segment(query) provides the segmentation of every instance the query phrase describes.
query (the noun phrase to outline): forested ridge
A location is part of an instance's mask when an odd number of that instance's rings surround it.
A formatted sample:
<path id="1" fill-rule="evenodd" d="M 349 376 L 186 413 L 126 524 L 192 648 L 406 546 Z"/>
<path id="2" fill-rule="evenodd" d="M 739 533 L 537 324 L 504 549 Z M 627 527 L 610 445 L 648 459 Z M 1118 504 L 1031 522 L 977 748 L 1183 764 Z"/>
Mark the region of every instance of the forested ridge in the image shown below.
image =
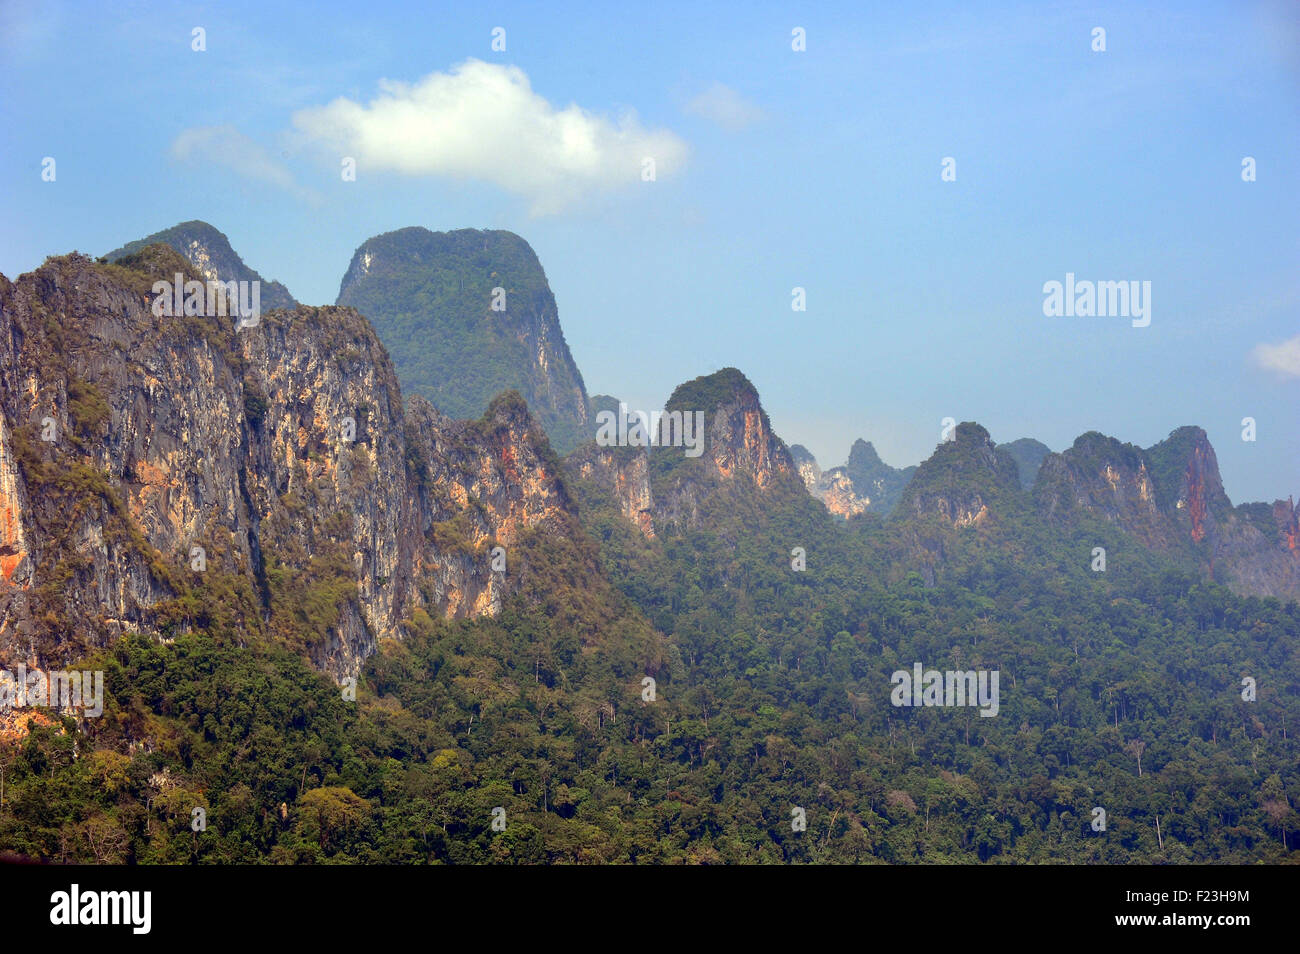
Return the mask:
<path id="1" fill-rule="evenodd" d="M 214 612 L 207 627 L 164 643 L 128 636 L 84 664 L 106 670 L 109 696 L 102 719 L 50 721 L 0 752 L 5 782 L 0 845 L 16 853 L 58 861 L 164 863 L 267 862 L 282 863 L 1223 862 L 1289 861 L 1296 847 L 1298 605 L 1234 594 L 1174 560 L 1157 557 L 1109 526 L 1052 533 L 1027 514 L 959 532 L 936 521 L 833 520 L 808 497 L 716 499 L 703 528 L 645 540 L 595 487 L 573 480 L 583 526 L 529 534 L 514 558 L 528 563 L 531 582 L 496 619 L 445 621 L 417 612 L 408 639 L 386 643 L 368 662 L 354 703 L 278 639 L 252 639 Z M 918 662 L 935 669 L 998 669 L 1001 711 L 989 719 L 974 708 L 901 708 L 890 705 L 890 673 Z M 1109 547 L 1108 572 L 1091 572 L 1087 554 L 1099 539 Z M 791 547 L 806 548 L 807 570 L 791 571 Z M 1257 680 L 1257 701 L 1242 700 L 1242 677 Z M 206 830 L 192 831 L 193 808 L 205 809 Z M 802 808 L 807 830 L 793 830 L 791 813 Z M 1092 828 L 1097 807 L 1106 811 L 1106 831 Z M 643 699 L 645 677 L 655 679 L 654 702 Z M 933 586 L 916 570 L 931 565 Z"/>

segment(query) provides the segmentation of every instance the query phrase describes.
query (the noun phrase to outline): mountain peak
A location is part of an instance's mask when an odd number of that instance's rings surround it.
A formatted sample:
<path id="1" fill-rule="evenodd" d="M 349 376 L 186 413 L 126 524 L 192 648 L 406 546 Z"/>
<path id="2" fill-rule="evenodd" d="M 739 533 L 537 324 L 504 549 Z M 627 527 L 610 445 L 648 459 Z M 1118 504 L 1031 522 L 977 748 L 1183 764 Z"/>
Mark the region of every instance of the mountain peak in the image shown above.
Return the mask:
<path id="1" fill-rule="evenodd" d="M 727 367 L 683 383 L 674 390 L 666 405 L 667 410 L 701 410 L 709 412 L 727 404 L 760 405 L 759 395 L 755 387 L 744 374 L 734 367 Z"/>
<path id="2" fill-rule="evenodd" d="M 496 394 L 517 389 L 554 444 L 566 451 L 588 436 L 590 412 L 585 386 L 565 340 L 556 303 L 537 255 L 524 239 L 509 231 L 467 229 L 439 232 L 414 226 L 371 237 L 359 246 L 342 281 L 337 303 L 354 307 L 370 319 L 392 357 L 405 393 L 425 397 L 443 413 L 461 419 L 478 418 Z"/>
<path id="3" fill-rule="evenodd" d="M 1223 487 L 1214 450 L 1204 429 L 1197 426 L 1183 426 L 1173 430 L 1166 439 L 1147 449 L 1145 453 L 1151 465 L 1159 504 L 1166 510 L 1171 510 L 1180 523 L 1186 524 L 1186 530 L 1194 541 L 1199 542 L 1233 508 Z"/>
<path id="4" fill-rule="evenodd" d="M 939 444 L 932 456 L 920 465 L 904 493 L 899 509 L 918 516 L 937 515 L 956 526 L 981 525 L 991 516 L 997 503 L 1020 492 L 1018 467 L 1011 455 L 997 447 L 984 427 L 975 422 L 964 422 L 956 426 L 952 438 Z"/>
<path id="5" fill-rule="evenodd" d="M 998 444 L 999 448 L 1010 454 L 1015 460 L 1018 466 L 1021 485 L 1027 491 L 1033 487 L 1043 460 L 1052 450 L 1041 442 L 1031 438 L 1021 438 L 1008 443 Z"/>
<path id="6" fill-rule="evenodd" d="M 255 281 L 260 283 L 260 299 L 263 309 L 294 308 L 298 303 L 281 283 L 267 280 L 246 264 L 233 248 L 227 236 L 209 223 L 199 220 L 190 220 L 135 241 L 129 242 L 103 256 L 110 263 L 139 252 L 152 244 L 164 244 L 174 249 L 194 266 L 195 270 L 207 281 Z"/>
<path id="7" fill-rule="evenodd" d="M 850 450 L 848 467 L 852 468 L 871 469 L 882 467 L 884 463 L 871 442 L 860 438 L 855 441 Z"/>

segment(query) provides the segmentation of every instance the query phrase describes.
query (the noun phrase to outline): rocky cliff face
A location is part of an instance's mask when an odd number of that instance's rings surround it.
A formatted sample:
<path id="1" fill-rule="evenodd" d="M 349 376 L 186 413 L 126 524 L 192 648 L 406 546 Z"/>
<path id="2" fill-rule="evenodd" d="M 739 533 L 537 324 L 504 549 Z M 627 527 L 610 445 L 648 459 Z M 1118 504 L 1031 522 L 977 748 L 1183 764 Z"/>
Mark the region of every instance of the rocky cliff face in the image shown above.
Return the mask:
<path id="1" fill-rule="evenodd" d="M 1148 546 L 1165 547 L 1173 541 L 1171 529 L 1158 501 L 1153 475 L 1146 455 L 1141 449 L 1096 432 L 1089 432 L 1076 439 L 1072 447 L 1060 454 L 1048 454 L 1040 466 L 1033 496 L 1038 510 L 1055 524 L 1073 520 L 1080 514 L 1091 514 L 1119 526 Z"/>
<path id="2" fill-rule="evenodd" d="M 366 320 L 349 308 L 299 308 L 263 314 L 259 325 L 236 331 L 225 317 L 156 317 L 151 310 L 152 282 L 193 267 L 163 245 L 106 266 L 77 255 L 55 259 L 0 290 L 0 657 L 37 663 L 70 659 L 131 629 L 166 637 L 199 623 L 244 638 L 278 638 L 307 652 L 319 667 L 338 676 L 354 673 L 382 638 L 397 637 L 415 609 L 458 617 L 494 613 L 518 576 L 492 568 L 490 546 L 509 547 L 523 530 L 563 516 L 568 506 L 554 456 L 517 395 L 494 403 L 483 421 L 454 423 L 419 401 L 406 412 L 392 366 Z"/>
<path id="3" fill-rule="evenodd" d="M 1057 526 L 1071 524 L 1087 514 L 1113 523 L 1152 549 L 1183 553 L 1201 562 L 1216 578 L 1244 593 L 1300 599 L 1300 555 L 1295 548 L 1295 508 L 1289 501 L 1233 507 L 1224 490 L 1213 448 L 1202 428 L 1182 427 L 1151 448 L 1141 449 L 1091 431 L 1077 439 L 1073 447 L 1061 454 L 1049 454 L 1042 463 L 1033 495 L 1037 509 Z"/>
<path id="4" fill-rule="evenodd" d="M 457 418 L 477 418 L 495 395 L 511 389 L 519 391 L 556 446 L 566 451 L 589 437 L 590 411 L 585 387 L 561 330 L 555 300 L 536 254 L 523 239 L 511 232 L 469 229 L 437 233 L 416 226 L 373 237 L 358 247 L 342 283 L 336 304 L 354 307 L 368 318 L 391 353 L 405 394 L 426 398 L 442 412 Z"/>
<path id="5" fill-rule="evenodd" d="M 844 467 L 835 467 L 823 472 L 813 455 L 800 445 L 793 445 L 790 449 L 791 456 L 808 492 L 822 502 L 830 513 L 847 518 L 865 512 L 872 504 L 870 497 L 860 496 L 854 483 Z"/>
<path id="6" fill-rule="evenodd" d="M 907 485 L 917 470 L 916 465 L 905 468 L 895 468 L 883 462 L 871 442 L 858 439 L 852 446 L 845 470 L 858 494 L 870 501 L 869 507 L 872 511 L 887 515 L 893 511 Z"/>
<path id="7" fill-rule="evenodd" d="M 1162 506 L 1174 520 L 1179 532 L 1197 543 L 1214 533 L 1218 523 L 1227 517 L 1232 507 L 1222 485 L 1215 453 L 1204 430 L 1198 427 L 1183 427 L 1173 431 L 1167 439 L 1145 451 L 1156 477 L 1156 484 Z"/>
<path id="8" fill-rule="evenodd" d="M 139 252 L 149 245 L 160 243 L 170 246 L 185 258 L 205 281 L 256 281 L 261 283 L 260 302 L 263 310 L 278 308 L 293 308 L 297 303 L 282 283 L 263 279 L 255 270 L 248 267 L 231 246 L 227 236 L 206 222 L 196 220 L 183 223 L 127 244 L 104 256 L 110 263 Z"/>
<path id="9" fill-rule="evenodd" d="M 998 514 L 1017 500 L 1020 492 L 1018 468 L 1013 458 L 996 446 L 985 429 L 978 424 L 967 422 L 956 426 L 953 440 L 941 443 L 931 457 L 920 465 L 902 495 L 895 517 L 936 517 L 956 527 L 978 526 L 995 519 Z"/>
<path id="10" fill-rule="evenodd" d="M 648 538 L 655 538 L 654 513 L 654 500 L 649 478 L 649 453 L 644 449 L 629 450 L 611 447 L 601 447 L 591 443 L 578 448 L 567 461 L 568 467 L 583 480 L 590 480 L 610 493 L 620 512 Z"/>
<path id="11" fill-rule="evenodd" d="M 727 368 L 678 386 L 665 406 L 665 414 L 681 414 L 684 419 L 704 421 L 698 455 L 688 454 L 686 446 L 606 448 L 590 444 L 576 450 L 566 463 L 577 478 L 594 479 L 604 492 L 612 495 L 620 511 L 649 536 L 669 530 L 677 532 L 706 525 L 710 511 L 776 494 L 807 496 L 797 467 L 784 443 L 772 433 L 770 423 L 752 384 L 735 368 Z"/>

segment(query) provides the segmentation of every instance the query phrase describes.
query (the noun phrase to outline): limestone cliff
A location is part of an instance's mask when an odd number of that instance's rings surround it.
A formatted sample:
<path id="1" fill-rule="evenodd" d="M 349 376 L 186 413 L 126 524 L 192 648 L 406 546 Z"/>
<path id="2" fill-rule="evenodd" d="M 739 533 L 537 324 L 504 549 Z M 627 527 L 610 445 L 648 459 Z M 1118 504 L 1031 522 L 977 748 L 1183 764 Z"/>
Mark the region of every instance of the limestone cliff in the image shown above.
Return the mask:
<path id="1" fill-rule="evenodd" d="M 356 251 L 341 284 L 336 304 L 354 307 L 370 320 L 391 354 L 405 394 L 424 397 L 444 413 L 461 418 L 478 417 L 497 393 L 518 390 L 555 445 L 566 452 L 588 436 L 589 405 L 585 387 L 561 329 L 556 302 L 538 257 L 528 243 L 510 231 L 465 229 L 441 233 L 414 226 L 367 239 Z"/>
<path id="2" fill-rule="evenodd" d="M 1082 436 L 1063 454 L 1049 454 L 1043 461 L 1033 493 L 1037 509 L 1058 527 L 1074 524 L 1083 516 L 1097 516 L 1129 533 L 1148 547 L 1164 552 L 1180 553 L 1202 564 L 1207 572 L 1240 592 L 1300 599 L 1300 555 L 1295 546 L 1296 511 L 1290 501 L 1233 506 L 1223 487 L 1215 453 L 1203 428 L 1184 426 L 1146 450 L 1091 432 Z"/>
<path id="3" fill-rule="evenodd" d="M 985 429 L 978 424 L 967 422 L 957 425 L 952 439 L 939 444 L 932 456 L 920 465 L 904 491 L 894 517 L 936 517 L 956 527 L 977 526 L 996 519 L 1001 513 L 1017 504 L 1020 492 L 1018 468 L 1013 458 L 996 446 Z"/>
<path id="4" fill-rule="evenodd" d="M 169 245 L 186 259 L 205 281 L 260 281 L 260 303 L 263 310 L 294 307 L 297 303 L 284 285 L 278 282 L 264 279 L 259 273 L 247 266 L 243 260 L 233 249 L 226 235 L 207 223 L 196 220 L 182 223 L 125 245 L 108 253 L 104 258 L 111 263 L 141 251 L 149 245 L 159 243 Z"/>
<path id="5" fill-rule="evenodd" d="M 773 432 L 754 386 L 735 368 L 727 368 L 680 385 L 665 405 L 664 415 L 680 415 L 682 420 L 701 422 L 697 448 L 664 444 L 648 447 L 602 447 L 590 442 L 573 453 L 566 464 L 576 478 L 593 480 L 603 493 L 612 495 L 618 509 L 648 537 L 670 530 L 677 533 L 709 525 L 713 513 L 753 505 L 774 495 L 807 498 L 801 475 L 789 450 Z"/>
<path id="6" fill-rule="evenodd" d="M 844 517 L 855 516 L 867 511 L 873 502 L 869 496 L 860 496 L 857 487 L 844 467 L 836 467 L 823 471 L 812 454 L 801 445 L 792 445 L 789 450 L 799 474 L 810 494 L 820 500 L 831 514 Z"/>
<path id="7" fill-rule="evenodd" d="M 13 283 L 0 280 L 0 642 L 3 660 L 64 661 L 132 629 L 166 638 L 199 623 L 244 638 L 279 638 L 305 651 L 319 667 L 337 676 L 355 673 L 380 639 L 398 637 L 415 609 L 458 617 L 497 612 L 516 575 L 492 568 L 491 546 L 509 547 L 522 531 L 565 515 L 568 503 L 550 447 L 517 395 L 494 402 L 481 422 L 450 421 L 419 400 L 407 412 L 388 355 L 364 318 L 348 307 L 304 308 L 264 313 L 256 326 L 236 330 L 226 317 L 157 317 L 151 307 L 152 281 L 194 268 L 168 247 L 155 244 L 110 266 L 76 255 L 53 259 Z"/>

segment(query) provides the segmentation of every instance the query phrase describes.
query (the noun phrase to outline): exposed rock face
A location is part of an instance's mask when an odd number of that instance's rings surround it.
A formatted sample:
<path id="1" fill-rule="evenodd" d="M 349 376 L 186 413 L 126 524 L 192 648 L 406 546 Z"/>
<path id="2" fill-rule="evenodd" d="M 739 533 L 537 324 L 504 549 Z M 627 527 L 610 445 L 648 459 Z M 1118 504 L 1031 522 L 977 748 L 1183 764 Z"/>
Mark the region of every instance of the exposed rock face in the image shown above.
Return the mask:
<path id="1" fill-rule="evenodd" d="M 306 308 L 262 314 L 260 325 L 236 331 L 226 318 L 153 316 L 150 298 L 154 278 L 193 269 L 166 246 L 155 245 L 117 265 L 99 265 L 80 255 L 57 258 L 0 291 L 0 658 L 63 661 L 132 629 L 165 637 L 201 620 L 248 637 L 268 636 L 299 645 L 324 671 L 354 675 L 380 639 L 398 636 L 415 608 L 456 617 L 495 613 L 515 577 L 492 570 L 488 549 L 567 512 L 555 457 L 518 396 L 501 398 L 481 422 L 451 422 L 421 401 L 405 412 L 391 363 L 365 319 L 349 308 Z"/>
<path id="2" fill-rule="evenodd" d="M 493 402 L 482 421 L 456 421 L 444 416 L 423 399 L 413 398 L 408 414 L 407 445 L 413 471 L 408 477 L 409 511 L 416 524 L 413 571 L 421 585 L 413 600 L 431 613 L 454 617 L 494 616 L 500 608 L 509 575 L 491 571 L 490 561 L 478 557 L 497 544 L 509 550 L 524 530 L 559 517 L 571 507 L 566 492 L 558 477 L 558 464 L 519 394 L 510 393 Z"/>
<path id="3" fill-rule="evenodd" d="M 686 458 L 680 448 L 658 448 L 651 468 L 656 526 L 673 526 L 682 530 L 700 525 L 703 513 L 739 492 L 751 497 L 753 492 L 788 493 L 794 487 L 800 495 L 805 493 L 803 482 L 785 444 L 773 434 L 755 388 L 742 373 L 731 367 L 680 385 L 666 404 L 666 411 L 692 415 L 703 411 L 706 424 L 703 451 L 699 458 Z"/>
<path id="4" fill-rule="evenodd" d="M 24 515 L 31 511 L 26 499 L 25 487 L 13 451 L 12 439 L 5 421 L 0 418 L 0 579 L 5 583 L 25 589 L 31 584 L 32 564 L 24 527 Z"/>
<path id="5" fill-rule="evenodd" d="M 141 251 L 150 244 L 160 243 L 168 245 L 185 257 L 204 281 L 260 281 L 260 302 L 263 310 L 278 308 L 293 308 L 297 303 L 284 286 L 278 282 L 265 280 L 255 271 L 247 266 L 231 246 L 226 235 L 207 223 L 200 221 L 189 221 L 127 244 L 107 254 L 105 258 L 111 262 Z"/>
<path id="6" fill-rule="evenodd" d="M 996 446 L 985 429 L 978 424 L 966 422 L 958 425 L 954 432 L 954 439 L 940 444 L 933 455 L 920 465 L 904 492 L 895 516 L 938 517 L 956 527 L 981 525 L 995 517 L 1003 506 L 1015 500 L 1020 491 L 1017 464 L 1011 456 Z"/>
<path id="7" fill-rule="evenodd" d="M 609 491 L 623 516 L 633 523 L 648 538 L 655 537 L 653 495 L 650 484 L 648 452 L 644 449 L 630 450 L 602 447 L 592 443 L 583 446 L 574 452 L 566 463 L 583 479 L 590 480 Z"/>
<path id="8" fill-rule="evenodd" d="M 679 412 L 693 421 L 700 412 L 705 422 L 700 456 L 687 456 L 685 446 L 606 448 L 590 444 L 569 457 L 568 466 L 577 477 L 592 479 L 606 492 L 613 495 L 620 510 L 648 536 L 670 529 L 677 532 L 702 525 L 709 509 L 737 502 L 737 493 L 749 501 L 767 494 L 794 494 L 807 498 L 802 479 L 787 447 L 773 432 L 753 385 L 735 368 L 727 368 L 679 386 L 667 402 L 665 412 Z"/>
<path id="9" fill-rule="evenodd" d="M 858 496 L 853 480 L 849 478 L 845 467 L 837 467 L 823 472 L 812 454 L 799 444 L 790 447 L 790 454 L 809 493 L 821 501 L 830 513 L 845 517 L 855 516 L 866 511 L 871 505 L 871 498 Z"/>
<path id="10" fill-rule="evenodd" d="M 405 394 L 426 398 L 441 411 L 456 418 L 477 418 L 495 395 L 511 389 L 519 391 L 556 446 L 566 451 L 589 437 L 589 399 L 560 327 L 555 300 L 536 254 L 524 239 L 508 231 L 469 229 L 437 233 L 416 226 L 373 237 L 358 247 L 341 285 L 336 304 L 354 307 L 370 320 L 391 354 Z"/>
<path id="11" fill-rule="evenodd" d="M 1218 523 L 1226 518 L 1232 506 L 1224 491 L 1217 464 L 1217 458 L 1204 430 L 1198 427 L 1183 427 L 1176 430 L 1165 440 L 1148 449 L 1146 453 L 1158 478 L 1157 487 L 1164 507 L 1174 519 L 1180 531 L 1198 543 L 1214 532 Z"/>
<path id="12" fill-rule="evenodd" d="M 1144 450 L 1091 431 L 1077 439 L 1072 449 L 1045 457 L 1033 492 L 1038 511 L 1056 524 L 1075 522 L 1083 515 L 1098 516 L 1120 527 L 1147 546 L 1161 551 L 1183 552 L 1202 562 L 1213 575 L 1240 592 L 1300 599 L 1300 554 L 1296 548 L 1296 512 L 1291 501 L 1233 507 L 1223 488 L 1214 451 L 1203 429 L 1185 426 L 1174 431 L 1167 439 Z"/>
<path id="13" fill-rule="evenodd" d="M 851 448 L 848 463 L 845 469 L 858 495 L 869 501 L 869 507 L 872 511 L 887 515 L 893 511 L 907 485 L 918 469 L 915 465 L 900 469 L 892 467 L 882 461 L 871 442 L 858 439 Z"/>
<path id="14" fill-rule="evenodd" d="M 1148 546 L 1163 547 L 1172 544 L 1171 528 L 1160 507 L 1152 474 L 1145 454 L 1141 449 L 1096 432 L 1089 432 L 1076 439 L 1072 447 L 1060 454 L 1048 454 L 1040 466 L 1034 489 L 1034 497 L 1039 511 L 1054 522 L 1073 519 L 1079 513 L 1092 514 L 1119 526 Z"/>

